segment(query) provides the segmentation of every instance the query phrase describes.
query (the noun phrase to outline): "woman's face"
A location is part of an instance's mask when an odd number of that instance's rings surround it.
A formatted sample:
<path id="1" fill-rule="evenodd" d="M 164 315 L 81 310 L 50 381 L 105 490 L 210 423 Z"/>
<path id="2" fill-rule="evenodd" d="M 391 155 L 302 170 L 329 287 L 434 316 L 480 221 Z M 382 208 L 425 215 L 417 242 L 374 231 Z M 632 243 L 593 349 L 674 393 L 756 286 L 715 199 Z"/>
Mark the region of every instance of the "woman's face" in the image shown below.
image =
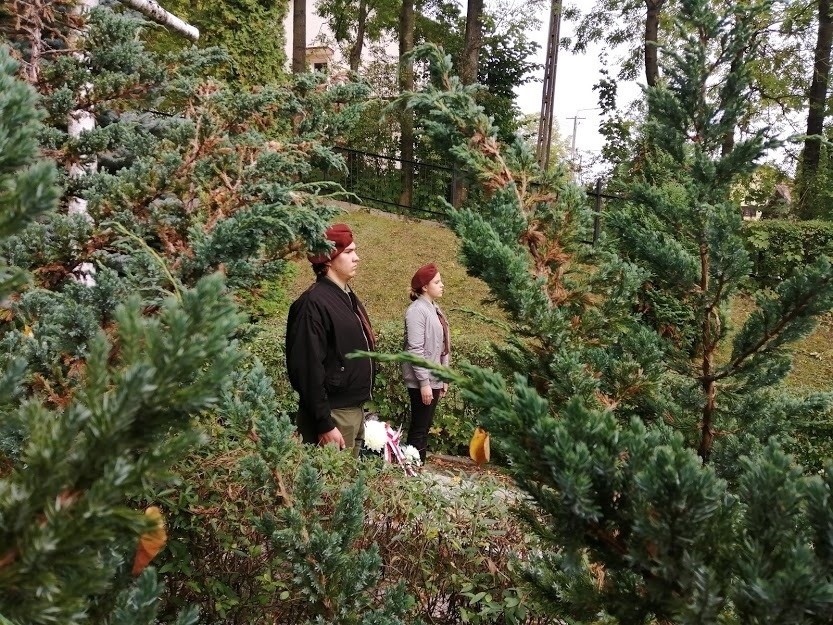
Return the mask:
<path id="1" fill-rule="evenodd" d="M 440 273 L 437 273 L 432 279 L 424 288 L 424 293 L 433 300 L 442 297 L 444 288 Z"/>

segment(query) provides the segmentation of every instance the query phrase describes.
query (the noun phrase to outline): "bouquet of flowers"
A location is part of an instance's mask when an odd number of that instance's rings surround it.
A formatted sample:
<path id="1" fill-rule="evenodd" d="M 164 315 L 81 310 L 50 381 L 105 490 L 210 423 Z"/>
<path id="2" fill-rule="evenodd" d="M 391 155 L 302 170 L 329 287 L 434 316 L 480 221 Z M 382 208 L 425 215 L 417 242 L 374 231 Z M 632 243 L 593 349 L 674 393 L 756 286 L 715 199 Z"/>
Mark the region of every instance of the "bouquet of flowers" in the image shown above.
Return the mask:
<path id="1" fill-rule="evenodd" d="M 401 429 L 394 430 L 385 422 L 369 419 L 365 423 L 365 433 L 364 446 L 382 456 L 386 462 L 391 463 L 395 462 L 402 466 L 407 475 L 411 476 L 416 475 L 416 467 L 421 465 L 419 453 L 417 449 L 411 445 L 400 445 Z"/>

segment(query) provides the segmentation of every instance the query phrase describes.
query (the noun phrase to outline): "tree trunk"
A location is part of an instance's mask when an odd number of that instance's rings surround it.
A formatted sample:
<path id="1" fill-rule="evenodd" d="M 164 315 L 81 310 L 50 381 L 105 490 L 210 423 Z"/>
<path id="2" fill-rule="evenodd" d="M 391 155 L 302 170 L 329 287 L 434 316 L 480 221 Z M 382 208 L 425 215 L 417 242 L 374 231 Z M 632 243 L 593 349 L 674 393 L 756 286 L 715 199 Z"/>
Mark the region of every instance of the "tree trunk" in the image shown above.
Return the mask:
<path id="1" fill-rule="evenodd" d="M 41 17 L 44 13 L 45 8 L 42 1 L 24 4 L 31 12 L 31 20 L 26 20 L 31 24 L 30 37 L 30 50 L 29 63 L 26 69 L 26 76 L 29 83 L 33 85 L 37 85 L 40 74 L 40 63 L 42 54 L 44 50 L 43 31 L 43 25 L 41 21 Z M 29 18 L 28 14 L 25 18 Z"/>
<path id="2" fill-rule="evenodd" d="M 818 24 L 817 40 L 814 57 L 812 84 L 809 93 L 808 105 L 807 130 L 802 159 L 803 170 L 805 174 L 814 174 L 818 167 L 820 154 L 820 137 L 823 133 L 830 69 L 831 42 L 833 42 L 833 19 L 831 15 L 831 0 L 818 0 Z"/>
<path id="3" fill-rule="evenodd" d="M 306 71 L 306 19 L 307 5 L 306 0 L 293 0 L 293 42 L 292 65 L 292 74 L 302 73 Z"/>
<path id="4" fill-rule="evenodd" d="M 482 46 L 483 32 L 483 0 L 468 0 L 465 37 L 465 45 L 460 64 L 459 74 L 462 84 L 467 85 L 477 82 L 479 67 L 479 56 Z M 459 208 L 465 201 L 467 196 L 467 189 L 464 177 L 458 173 L 452 177 L 452 203 L 455 208 Z"/>
<path id="5" fill-rule="evenodd" d="M 401 142 L 400 155 L 402 162 L 401 179 L 402 187 L 399 201 L 400 205 L 410 207 L 413 203 L 413 193 L 414 171 L 413 163 L 414 155 L 414 144 L 413 111 L 403 109 L 402 114 L 400 138 Z M 403 0 L 400 15 L 399 47 L 400 59 L 400 92 L 412 91 L 414 84 L 413 69 L 411 61 L 405 61 L 404 56 L 413 49 L 414 41 L 414 0 Z"/>
<path id="6" fill-rule="evenodd" d="M 478 77 L 479 55 L 482 44 L 482 23 L 484 0 L 468 0 L 465 37 L 465 45 L 460 65 L 459 75 L 462 83 L 466 85 L 475 83 Z"/>
<path id="7" fill-rule="evenodd" d="M 658 60 L 658 50 L 657 46 L 659 27 L 659 18 L 661 10 L 665 0 L 646 0 L 646 7 L 647 11 L 645 25 L 644 51 L 646 82 L 649 87 L 656 86 L 659 77 Z"/>
<path id="8" fill-rule="evenodd" d="M 356 72 L 359 70 L 365 35 L 366 23 L 369 11 L 367 0 L 359 0 L 358 17 L 356 39 L 350 51 L 349 58 L 349 66 L 352 71 Z"/>
<path id="9" fill-rule="evenodd" d="M 731 127 L 724 135 L 721 147 L 721 155 L 725 157 L 733 150 L 735 142 L 735 128 Z M 743 61 L 743 55 L 742 51 L 739 51 L 732 60 L 729 70 L 730 74 L 736 73 L 739 69 Z"/>
<path id="10" fill-rule="evenodd" d="M 90 109 L 79 108 L 70 112 L 67 121 L 67 131 L 70 137 L 78 139 L 85 132 L 93 130 L 96 124 L 94 113 Z M 84 158 L 86 155 L 80 155 L 80 160 L 71 165 L 68 172 L 70 178 L 80 178 L 97 171 L 97 161 L 92 158 Z M 73 196 L 68 199 L 68 213 L 88 215 L 87 200 L 80 197 Z M 99 0 L 81 0 L 72 10 L 79 15 L 87 15 L 99 4 Z M 71 49 L 78 46 L 80 40 L 86 35 L 86 31 L 74 35 L 68 42 Z M 92 83 L 86 83 L 80 88 L 79 96 L 87 99 L 92 89 Z M 76 52 L 75 56 L 82 60 L 85 58 L 83 54 Z"/>
<path id="11" fill-rule="evenodd" d="M 704 312 L 701 330 L 702 361 L 701 368 L 701 385 L 705 399 L 700 427 L 701 433 L 700 443 L 698 447 L 698 454 L 704 462 L 708 462 L 714 438 L 714 420 L 716 404 L 716 383 L 712 378 L 715 343 L 711 330 L 711 317 L 713 313 L 713 307 L 708 307 Z M 708 297 L 710 262 L 709 249 L 706 243 L 700 243 L 701 276 L 700 281 L 700 290 L 703 297 Z"/>
<path id="12" fill-rule="evenodd" d="M 141 13 L 155 22 L 173 29 L 178 32 L 195 41 L 199 39 L 199 30 L 163 8 L 154 0 L 120 0 L 121 3 Z"/>
<path id="13" fill-rule="evenodd" d="M 70 112 L 67 119 L 67 132 L 71 138 L 79 138 L 82 133 L 93 130 L 96 125 L 95 115 L 91 109 L 78 108 Z M 79 160 L 71 165 L 68 172 L 70 178 L 80 178 L 97 172 L 97 159 L 87 155 L 79 155 Z M 77 281 L 90 287 L 95 286 L 95 266 L 89 262 L 80 262 L 73 270 L 73 275 Z M 92 224 L 92 218 L 89 214 L 87 200 L 76 195 L 68 198 L 67 210 L 69 214 L 80 214 Z M 99 0 L 82 0 L 71 9 L 79 15 L 86 15 L 99 5 Z M 78 33 L 68 41 L 69 48 L 77 48 L 80 40 L 86 35 L 86 25 L 84 31 Z M 79 96 L 86 100 L 92 90 L 92 83 L 86 83 L 80 87 Z M 84 60 L 85 54 L 78 52 L 74 52 L 78 58 Z"/>

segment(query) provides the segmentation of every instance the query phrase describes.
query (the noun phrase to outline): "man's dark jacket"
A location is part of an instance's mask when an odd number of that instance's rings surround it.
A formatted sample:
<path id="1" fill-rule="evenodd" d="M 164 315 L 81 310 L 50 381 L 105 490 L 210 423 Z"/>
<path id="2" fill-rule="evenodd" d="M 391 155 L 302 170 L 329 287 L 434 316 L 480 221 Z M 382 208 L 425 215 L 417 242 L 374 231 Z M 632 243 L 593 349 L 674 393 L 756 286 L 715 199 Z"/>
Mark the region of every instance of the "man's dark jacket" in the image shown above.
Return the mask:
<path id="1" fill-rule="evenodd" d="M 286 344 L 287 368 L 291 385 L 299 394 L 300 402 L 297 426 L 305 441 L 317 443 L 317 436 L 333 429 L 336 425 L 330 415 L 330 409 L 360 406 L 371 397 L 375 370 L 371 358 L 346 358 L 347 354 L 359 350 L 373 349 L 372 331 L 367 320 L 368 338 L 359 314 L 368 319 L 365 309 L 352 292 L 347 293 L 331 280 L 322 276 L 291 305 L 287 321 Z"/>

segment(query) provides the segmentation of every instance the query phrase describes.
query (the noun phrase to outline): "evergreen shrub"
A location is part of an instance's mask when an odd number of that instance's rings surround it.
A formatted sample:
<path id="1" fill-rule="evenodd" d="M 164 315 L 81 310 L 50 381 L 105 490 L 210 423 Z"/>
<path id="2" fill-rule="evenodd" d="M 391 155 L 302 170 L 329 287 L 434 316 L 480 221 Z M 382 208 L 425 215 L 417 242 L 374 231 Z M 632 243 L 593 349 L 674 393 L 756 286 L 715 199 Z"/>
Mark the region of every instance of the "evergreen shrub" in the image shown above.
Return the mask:
<path id="1" fill-rule="evenodd" d="M 754 312 L 732 336 L 727 321 L 731 297 L 748 288 L 751 263 L 743 244 L 741 217 L 730 195 L 734 183 L 776 142 L 764 130 L 738 141 L 728 155 L 722 148 L 727 132 L 733 132 L 747 110 L 750 70 L 756 51 L 754 28 L 769 2 L 718 6 L 705 0 L 684 0 L 678 14 L 679 46 L 664 49 L 663 81 L 647 91 L 644 138 L 631 170 L 630 202 L 605 215 L 607 235 L 595 251 L 585 246 L 575 190 L 548 180 L 524 146 L 501 146 L 492 122 L 475 104 L 470 90 L 451 75 L 451 61 L 433 47 L 416 48 L 413 57 L 428 61 L 431 80 L 420 92 L 403 94 L 394 104 L 409 106 L 425 119 L 429 136 L 477 173 L 490 201 L 448 212 L 468 270 L 486 282 L 513 325 L 507 347 L 499 349 L 503 375 L 470 367 L 438 371 L 482 408 L 482 424 L 505 454 L 507 471 L 529 497 L 519 510 L 543 544 L 539 557 L 530 558 L 526 577 L 553 614 L 570 623 L 670 624 L 675 623 L 830 623 L 833 612 L 831 565 L 833 464 L 811 473 L 784 452 L 798 419 L 818 419 L 830 414 L 831 394 L 792 396 L 781 385 L 791 365 L 791 345 L 811 332 L 818 317 L 833 308 L 833 270 L 823 257 L 770 290 L 756 292 Z M 528 185 L 535 178 L 546 183 L 536 190 Z"/>
<path id="2" fill-rule="evenodd" d="M 256 365 L 232 382 L 214 419 L 204 423 L 214 441 L 180 465 L 181 486 L 155 494 L 167 513 L 171 549 L 159 570 L 167 574 L 170 610 L 187 603 L 200 605 L 206 623 L 301 623 L 308 622 L 359 623 L 361 614 L 374 610 L 388 618 L 399 608 L 399 620 L 371 621 L 405 623 L 537 623 L 548 622 L 517 585 L 513 562 L 536 547 L 508 509 L 517 494 L 495 480 L 435 476 L 424 470 L 417 478 L 407 478 L 399 467 L 367 455 L 360 460 L 331 449 L 303 445 L 292 435 L 288 418 L 281 414 L 262 367 Z M 372 582 L 346 597 L 343 590 L 362 579 Z M 332 604 L 342 605 L 342 614 L 325 600 L 321 589 L 327 585 Z M 319 548 L 338 540 L 339 548 Z M 316 578 L 329 570 L 326 582 Z M 251 410 L 253 397 L 261 408 Z M 346 556 L 349 566 L 337 560 Z"/>
<path id="3" fill-rule="evenodd" d="M 71 395 L 59 397 L 45 377 L 36 374 L 22 349 L 4 350 L 0 365 L 0 570 L 0 623 L 18 625 L 80 625 L 84 623 L 119 623 L 123 625 L 150 625 L 156 622 L 161 586 L 152 567 L 146 569 L 135 579 L 131 569 L 140 535 L 155 528 L 151 520 L 128 501 L 149 486 L 167 482 L 169 466 L 202 437 L 193 427 L 193 417 L 216 402 L 218 388 L 239 359 L 230 339 L 240 320 L 218 275 L 199 279 L 193 289 L 183 289 L 164 299 L 153 318 L 144 316 L 137 296 L 111 311 L 111 322 L 93 334 L 83 366 L 72 371 L 79 381 Z M 13 76 L 18 66 L 0 45 L 0 248 L 33 224 L 45 222 L 59 200 L 54 163 L 38 160 L 36 137 L 41 130 L 34 91 Z M 27 343 L 39 345 L 44 341 L 40 326 L 33 329 L 15 311 L 12 303 L 31 292 L 25 272 L 0 256 L 0 342 L 9 347 L 20 335 Z M 176 618 L 177 625 L 193 625 L 197 620 L 196 611 L 188 609 Z M 27 397 L 26 388 L 31 379 L 38 391 Z"/>

